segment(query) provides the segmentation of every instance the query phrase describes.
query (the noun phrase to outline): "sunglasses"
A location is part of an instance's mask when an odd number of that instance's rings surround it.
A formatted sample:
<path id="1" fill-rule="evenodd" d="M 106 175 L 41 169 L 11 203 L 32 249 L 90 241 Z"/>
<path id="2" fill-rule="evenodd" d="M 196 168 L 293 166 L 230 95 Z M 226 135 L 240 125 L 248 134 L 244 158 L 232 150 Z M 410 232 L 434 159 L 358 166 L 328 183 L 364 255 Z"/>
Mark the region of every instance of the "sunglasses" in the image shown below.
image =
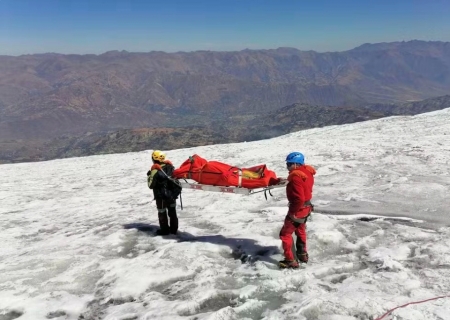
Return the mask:
<path id="1" fill-rule="evenodd" d="M 291 166 L 295 164 L 293 163 L 288 163 L 290 162 L 286 163 L 287 168 L 291 167 Z"/>

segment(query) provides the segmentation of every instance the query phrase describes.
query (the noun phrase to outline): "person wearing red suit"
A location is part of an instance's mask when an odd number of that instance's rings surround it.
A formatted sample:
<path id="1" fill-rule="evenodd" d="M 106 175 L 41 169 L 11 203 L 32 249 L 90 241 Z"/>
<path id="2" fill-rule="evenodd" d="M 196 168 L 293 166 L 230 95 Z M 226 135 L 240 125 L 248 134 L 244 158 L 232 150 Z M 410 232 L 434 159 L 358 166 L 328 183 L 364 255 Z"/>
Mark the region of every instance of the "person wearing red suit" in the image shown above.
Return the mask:
<path id="1" fill-rule="evenodd" d="M 298 268 L 300 263 L 307 263 L 309 258 L 307 250 L 306 222 L 313 209 L 311 202 L 313 190 L 315 170 L 312 166 L 305 165 L 304 157 L 302 153 L 298 152 L 292 152 L 287 156 L 286 161 L 287 169 L 289 170 L 288 183 L 286 187 L 286 195 L 289 202 L 289 209 L 280 233 L 285 260 L 280 261 L 280 267 L 285 268 Z M 293 239 L 292 235 L 295 231 L 297 237 L 295 255 L 293 251 Z"/>

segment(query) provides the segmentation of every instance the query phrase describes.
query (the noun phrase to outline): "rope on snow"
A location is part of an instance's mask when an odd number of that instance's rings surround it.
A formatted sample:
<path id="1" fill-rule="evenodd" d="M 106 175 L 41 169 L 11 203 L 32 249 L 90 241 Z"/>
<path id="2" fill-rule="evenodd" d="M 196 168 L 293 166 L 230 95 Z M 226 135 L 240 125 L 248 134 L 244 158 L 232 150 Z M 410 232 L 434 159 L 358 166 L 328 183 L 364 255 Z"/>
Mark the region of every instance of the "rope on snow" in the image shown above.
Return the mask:
<path id="1" fill-rule="evenodd" d="M 397 309 L 405 307 L 409 305 L 416 304 L 418 304 L 430 301 L 439 299 L 444 298 L 450 297 L 450 295 L 443 295 L 445 296 L 440 296 L 424 300 L 413 302 L 407 303 L 403 305 L 399 306 L 396 307 L 389 310 L 384 314 L 378 318 L 374 319 L 377 320 L 381 320 L 390 314 Z"/>

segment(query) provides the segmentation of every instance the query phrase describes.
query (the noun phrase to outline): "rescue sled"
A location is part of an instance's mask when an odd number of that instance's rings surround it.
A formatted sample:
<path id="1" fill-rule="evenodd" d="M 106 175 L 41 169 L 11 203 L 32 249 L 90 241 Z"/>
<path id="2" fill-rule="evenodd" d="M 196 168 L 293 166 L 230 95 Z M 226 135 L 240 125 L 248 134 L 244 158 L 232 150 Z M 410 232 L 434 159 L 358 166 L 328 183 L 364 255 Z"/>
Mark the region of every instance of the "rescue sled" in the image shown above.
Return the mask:
<path id="1" fill-rule="evenodd" d="M 277 188 L 285 187 L 288 180 L 277 178 L 275 171 L 268 170 L 265 164 L 247 168 L 240 168 L 216 161 L 208 161 L 197 155 L 193 155 L 183 162 L 180 167 L 173 172 L 173 177 L 179 180 L 183 188 L 190 189 L 217 192 L 247 195 L 263 192 L 267 198 L 267 191 L 271 195 L 270 190 Z M 195 182 L 187 182 L 192 179 Z"/>
<path id="2" fill-rule="evenodd" d="M 186 181 L 180 181 L 182 187 L 186 189 L 190 189 L 215 192 L 230 193 L 245 195 L 251 195 L 257 193 L 264 192 L 266 198 L 267 200 L 267 191 L 272 197 L 271 190 L 273 189 L 285 187 L 287 183 L 287 180 L 281 180 L 278 184 L 265 187 L 256 188 L 252 189 L 248 188 L 232 186 L 217 186 L 195 183 L 197 182 L 190 182 Z"/>

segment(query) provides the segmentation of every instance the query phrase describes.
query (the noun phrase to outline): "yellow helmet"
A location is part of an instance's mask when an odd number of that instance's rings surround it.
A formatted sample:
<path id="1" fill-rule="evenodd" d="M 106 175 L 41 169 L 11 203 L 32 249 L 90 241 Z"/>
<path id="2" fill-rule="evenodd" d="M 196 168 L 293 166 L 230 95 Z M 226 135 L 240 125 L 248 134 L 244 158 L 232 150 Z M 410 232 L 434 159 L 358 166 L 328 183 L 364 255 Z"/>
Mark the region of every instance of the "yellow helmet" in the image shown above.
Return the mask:
<path id="1" fill-rule="evenodd" d="M 165 155 L 162 151 L 158 150 L 154 150 L 156 151 L 153 151 L 152 155 L 152 159 L 155 161 L 163 162 L 165 159 Z"/>

